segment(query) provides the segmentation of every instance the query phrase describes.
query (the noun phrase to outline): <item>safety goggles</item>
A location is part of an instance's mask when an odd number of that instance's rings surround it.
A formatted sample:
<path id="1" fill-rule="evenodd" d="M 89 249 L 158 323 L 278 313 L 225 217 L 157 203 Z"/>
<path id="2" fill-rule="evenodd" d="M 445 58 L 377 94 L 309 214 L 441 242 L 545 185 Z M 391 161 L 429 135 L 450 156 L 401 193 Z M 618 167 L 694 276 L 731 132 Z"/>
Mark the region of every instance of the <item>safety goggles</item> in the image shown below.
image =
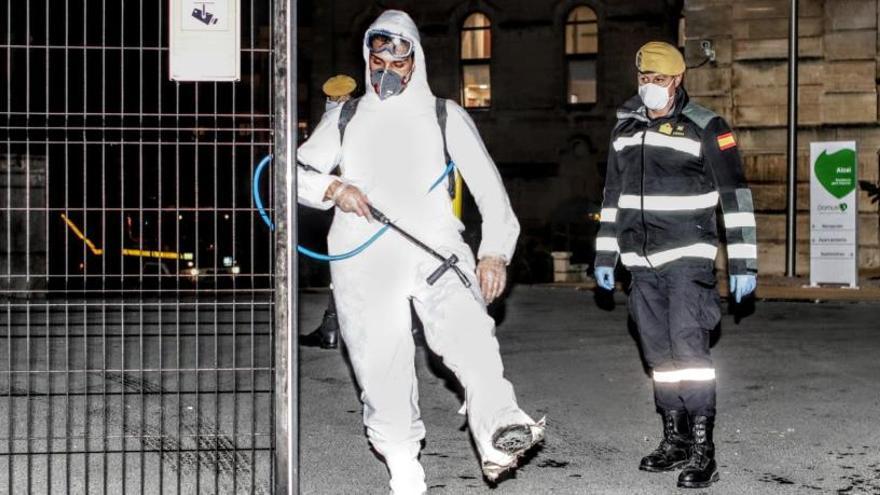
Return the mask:
<path id="1" fill-rule="evenodd" d="M 365 40 L 366 44 L 372 54 L 378 54 L 384 52 L 388 52 L 394 59 L 403 59 L 409 57 L 413 51 L 413 42 L 405 37 L 382 30 L 372 30 L 367 33 Z"/>

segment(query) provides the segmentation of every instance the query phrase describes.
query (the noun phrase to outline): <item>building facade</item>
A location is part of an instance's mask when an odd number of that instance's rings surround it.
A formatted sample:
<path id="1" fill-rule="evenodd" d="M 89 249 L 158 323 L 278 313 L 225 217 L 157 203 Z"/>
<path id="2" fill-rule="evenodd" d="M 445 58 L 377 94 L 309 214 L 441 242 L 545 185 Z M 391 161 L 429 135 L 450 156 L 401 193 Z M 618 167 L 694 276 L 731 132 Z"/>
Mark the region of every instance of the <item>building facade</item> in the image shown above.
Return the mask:
<path id="1" fill-rule="evenodd" d="M 685 0 L 684 32 L 688 55 L 698 53 L 701 42 L 710 41 L 716 50 L 716 61 L 689 72 L 687 86 L 692 96 L 726 117 L 736 131 L 754 196 L 758 225 L 760 269 L 762 273 L 778 274 L 784 272 L 785 242 L 787 89 L 789 0 Z M 880 78 L 878 67 L 878 0 L 799 0 L 798 171 L 797 274 L 808 274 L 810 261 L 809 184 L 809 142 L 855 140 L 858 148 L 859 179 L 865 183 L 859 193 L 859 261 L 862 269 L 880 269 L 880 249 L 878 204 L 869 185 L 878 183 L 878 154 L 880 150 L 880 128 L 878 121 L 877 82 Z"/>

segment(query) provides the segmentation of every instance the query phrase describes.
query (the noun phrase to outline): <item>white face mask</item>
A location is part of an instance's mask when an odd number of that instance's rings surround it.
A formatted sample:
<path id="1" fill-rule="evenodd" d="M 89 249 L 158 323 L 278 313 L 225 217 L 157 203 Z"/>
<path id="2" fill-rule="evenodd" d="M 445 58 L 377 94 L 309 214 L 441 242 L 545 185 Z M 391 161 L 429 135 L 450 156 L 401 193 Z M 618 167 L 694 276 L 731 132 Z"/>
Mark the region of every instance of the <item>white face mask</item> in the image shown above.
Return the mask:
<path id="1" fill-rule="evenodd" d="M 646 107 L 651 110 L 655 111 L 664 109 L 668 105 L 670 98 L 668 91 L 668 87 L 665 87 L 652 83 L 639 86 L 638 93 Z"/>

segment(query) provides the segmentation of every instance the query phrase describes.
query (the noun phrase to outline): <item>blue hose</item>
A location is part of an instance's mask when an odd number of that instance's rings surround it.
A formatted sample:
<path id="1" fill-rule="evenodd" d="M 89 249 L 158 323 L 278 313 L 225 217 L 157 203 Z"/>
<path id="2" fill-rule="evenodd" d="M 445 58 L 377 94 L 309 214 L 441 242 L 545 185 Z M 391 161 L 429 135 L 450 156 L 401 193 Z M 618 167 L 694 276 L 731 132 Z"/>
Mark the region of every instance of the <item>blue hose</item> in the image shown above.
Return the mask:
<path id="1" fill-rule="evenodd" d="M 429 192 L 433 191 L 455 168 L 454 162 L 450 161 L 442 175 L 440 175 L 436 181 L 432 184 L 428 191 Z"/>
<path id="2" fill-rule="evenodd" d="M 270 154 L 265 156 L 258 165 L 255 171 L 253 181 L 253 196 L 255 204 L 261 217 L 271 231 L 274 231 L 274 225 L 272 221 L 269 217 L 263 206 L 259 189 L 260 179 L 263 169 L 272 161 L 272 155 Z"/>
<path id="3" fill-rule="evenodd" d="M 379 238 L 389 229 L 389 225 L 385 225 L 363 243 L 354 249 L 338 255 L 322 254 L 313 251 L 300 245 L 297 245 L 297 251 L 302 254 L 311 258 L 321 261 L 337 261 L 347 259 L 356 256 L 362 252 Z M 253 196 L 255 204 L 262 219 L 272 232 L 274 230 L 274 224 L 266 212 L 261 199 L 259 188 L 260 178 L 263 170 L 272 160 L 271 154 L 263 158 L 255 170 L 253 181 Z M 455 163 L 450 161 L 443 173 L 430 187 L 428 192 L 432 191 L 442 182 L 445 177 L 455 169 Z"/>
<path id="4" fill-rule="evenodd" d="M 321 261 L 337 261 L 347 259 L 358 255 L 368 247 L 387 231 L 389 226 L 385 225 L 366 241 L 356 248 L 348 252 L 337 255 L 333 255 L 317 253 L 306 248 L 300 245 L 297 246 L 297 251 L 302 254 L 311 258 Z"/>

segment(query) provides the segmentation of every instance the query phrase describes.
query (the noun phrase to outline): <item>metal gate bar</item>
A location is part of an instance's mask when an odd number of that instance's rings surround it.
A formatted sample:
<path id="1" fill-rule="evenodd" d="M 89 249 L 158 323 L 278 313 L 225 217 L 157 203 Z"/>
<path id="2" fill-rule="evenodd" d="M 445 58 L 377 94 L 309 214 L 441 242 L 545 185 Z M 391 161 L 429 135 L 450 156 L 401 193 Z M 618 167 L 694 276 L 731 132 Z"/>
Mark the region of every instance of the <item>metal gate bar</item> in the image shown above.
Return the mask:
<path id="1" fill-rule="evenodd" d="M 298 351 L 293 339 L 296 334 L 297 302 L 297 236 L 296 225 L 297 203 L 295 194 L 297 190 L 295 161 L 297 118 L 297 54 L 296 33 L 297 19 L 296 0 L 277 0 L 274 6 L 275 30 L 274 34 L 275 54 L 275 168 L 276 240 L 275 253 L 276 265 L 275 320 L 275 361 L 276 365 L 274 413 L 275 435 L 275 489 L 278 494 L 299 493 L 299 457 L 298 446 L 299 420 L 298 402 L 299 388 Z"/>
<path id="2" fill-rule="evenodd" d="M 0 493 L 271 493 L 274 486 L 274 240 L 258 220 L 248 187 L 255 163 L 271 150 L 274 141 L 273 2 L 242 0 L 242 81 L 235 83 L 176 83 L 168 80 L 167 0 L 8 0 L 0 9 L 0 113 L 0 300 L 0 424 Z M 273 180 L 262 186 L 271 200 Z"/>

